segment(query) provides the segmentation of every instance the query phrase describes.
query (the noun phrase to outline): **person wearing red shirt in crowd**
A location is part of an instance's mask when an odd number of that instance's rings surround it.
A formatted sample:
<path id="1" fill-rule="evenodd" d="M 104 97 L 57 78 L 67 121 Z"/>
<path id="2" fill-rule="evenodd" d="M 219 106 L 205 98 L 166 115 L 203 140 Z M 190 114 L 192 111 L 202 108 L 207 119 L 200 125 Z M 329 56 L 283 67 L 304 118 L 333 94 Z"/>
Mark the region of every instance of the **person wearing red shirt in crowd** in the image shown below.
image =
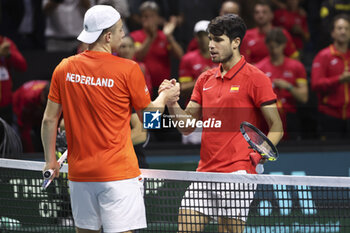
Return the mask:
<path id="1" fill-rule="evenodd" d="M 128 36 L 123 37 L 122 42 L 120 46 L 117 51 L 117 55 L 124 58 L 132 60 L 135 60 L 135 44 L 133 39 L 130 35 L 126 35 Z M 147 67 L 146 66 L 143 62 L 137 61 L 136 61 L 140 67 L 140 68 L 144 75 L 147 86 L 150 92 L 151 97 L 152 95 L 152 83 L 150 74 Z"/>
<path id="2" fill-rule="evenodd" d="M 255 65 L 255 66 L 265 73 L 271 80 L 273 84 L 274 90 L 277 96 L 277 106 L 279 107 L 279 111 L 284 124 L 285 138 L 291 139 L 295 139 L 300 136 L 300 131 L 301 129 L 299 119 L 297 113 L 297 102 L 306 103 L 308 99 L 308 89 L 305 69 L 302 63 L 294 59 L 286 57 L 283 53 L 287 40 L 281 28 L 272 28 L 266 36 L 266 42 L 269 52 L 269 56 L 264 59 Z"/>
<path id="3" fill-rule="evenodd" d="M 245 23 L 239 16 L 232 14 L 227 14 L 213 19 L 208 26 L 209 38 L 209 49 L 212 61 L 219 64 L 219 66 L 202 73 L 195 84 L 191 99 L 185 110 L 181 109 L 177 102 L 168 102 L 167 105 L 174 121 L 200 120 L 205 121 L 214 119 L 222 122 L 212 128 L 203 128 L 200 157 L 197 172 L 247 173 L 256 174 L 255 165 L 249 158 L 254 152 L 248 147 L 246 142 L 239 130 L 240 125 L 242 121 L 247 121 L 259 127 L 264 123 L 268 123 L 269 129 L 267 136 L 276 146 L 283 135 L 283 128 L 276 104 L 276 96 L 273 91 L 270 79 L 262 72 L 254 66 L 248 63 L 240 53 L 239 47 L 246 31 Z M 232 208 L 220 208 L 223 204 L 221 199 L 211 201 L 191 207 L 196 200 L 192 199 L 190 195 L 225 196 L 226 200 L 236 200 L 235 192 L 223 194 L 219 191 L 196 189 L 199 184 L 193 183 L 186 192 L 182 201 L 178 221 L 178 232 L 185 232 L 192 231 L 201 232 L 212 217 L 210 211 L 223 214 L 218 216 L 219 232 L 243 232 L 246 219 L 254 192 L 248 191 L 242 191 L 240 198 L 245 199 L 237 205 L 235 201 L 228 203 Z M 166 80 L 160 88 L 161 91 L 173 86 L 175 80 Z M 189 134 L 195 128 L 177 127 L 184 134 Z M 250 186 L 249 191 L 256 187 Z"/>
<path id="4" fill-rule="evenodd" d="M 179 60 L 183 55 L 183 50 L 173 35 L 176 25 L 176 18 L 174 17 L 170 18 L 170 22 L 165 24 L 162 31 L 158 30 L 159 18 L 159 7 L 155 2 L 147 1 L 142 3 L 139 9 L 141 15 L 142 29 L 130 33 L 130 36 L 134 39 L 136 50 L 135 56 L 136 60 L 144 62 L 150 73 L 152 82 L 152 86 L 154 90 L 153 94 L 157 94 L 157 89 L 164 79 L 168 79 L 170 76 L 171 67 L 170 62 L 170 51 Z"/>
<path id="5" fill-rule="evenodd" d="M 287 30 L 287 31 L 291 33 L 292 38 L 297 50 L 302 50 L 304 46 L 304 41 L 308 40 L 309 36 L 306 13 L 303 9 L 299 8 L 300 0 L 286 0 L 286 9 L 277 9 L 274 13 L 274 17 L 273 24 L 276 26 L 280 26 Z"/>
<path id="6" fill-rule="evenodd" d="M 257 27 L 252 29 L 247 30 L 246 36 L 242 42 L 241 47 L 241 52 L 245 57 L 247 61 L 254 64 L 260 61 L 268 55 L 268 50 L 265 43 L 265 39 L 266 35 L 273 27 L 272 23 L 273 19 L 273 12 L 271 7 L 268 2 L 263 0 L 258 0 L 254 8 L 254 19 Z M 289 33 L 284 29 L 283 32 L 287 38 L 287 43 L 284 52 L 285 55 L 292 58 L 298 58 L 299 54 L 295 47 L 295 46 Z"/>
<path id="7" fill-rule="evenodd" d="M 349 47 L 350 37 L 350 20 L 349 15 L 341 14 L 334 17 L 333 26 L 331 31 L 331 35 L 334 41 L 331 45 L 325 48 L 318 53 L 315 58 L 312 65 L 312 81 L 311 79 L 312 89 L 317 93 L 318 99 L 319 123 L 322 139 L 329 138 L 337 138 L 346 136 L 350 137 L 350 66 L 350 51 Z"/>
<path id="8" fill-rule="evenodd" d="M 199 46 L 199 48 L 190 52 L 186 53 L 182 58 L 180 63 L 179 72 L 179 81 L 181 85 L 181 95 L 189 98 L 194 86 L 196 81 L 200 74 L 209 69 L 216 67 L 216 64 L 211 60 L 209 50 L 209 41 L 208 36 L 206 31 L 210 21 L 203 20 L 196 23 L 194 30 L 195 38 Z"/>
<path id="9" fill-rule="evenodd" d="M 192 91 L 196 81 L 200 74 L 209 69 L 216 67 L 216 64 L 211 60 L 208 46 L 209 42 L 208 36 L 206 31 L 208 26 L 210 22 L 206 20 L 203 20 L 196 23 L 194 30 L 195 38 L 199 47 L 198 49 L 189 52 L 185 54 L 181 60 L 179 70 L 179 81 L 181 85 L 181 98 L 183 103 L 186 104 L 189 102 Z M 201 134 L 199 129 L 195 129 L 197 130 L 189 135 L 182 135 L 182 142 L 185 144 L 189 143 L 196 144 L 200 144 Z"/>
<path id="10" fill-rule="evenodd" d="M 10 73 L 10 69 L 14 69 L 25 72 L 27 68 L 27 62 L 17 48 L 13 41 L 6 37 L 0 35 L 0 117 L 4 119 L 7 123 L 11 125 L 13 120 L 12 119 L 12 79 Z"/>
<path id="11" fill-rule="evenodd" d="M 138 163 L 140 168 L 148 168 L 149 166 L 146 160 L 146 156 L 144 150 L 148 143 L 149 139 L 149 135 L 146 129 L 143 129 L 143 126 L 137 115 L 137 113 L 133 110 L 131 117 L 130 123 L 131 129 L 131 137 L 134 148 L 136 154 L 138 159 Z M 122 40 L 121 44 L 117 51 L 117 55 L 127 59 L 134 60 L 135 51 L 135 47 L 133 39 L 129 36 L 125 36 Z M 147 87 L 152 97 L 152 86 L 150 76 L 146 66 L 141 62 L 136 62 L 139 64 L 140 68 L 144 75 Z"/>
<path id="12" fill-rule="evenodd" d="M 19 128 L 21 138 L 23 146 L 24 152 L 35 152 L 42 151 L 42 148 L 36 145 L 40 145 L 42 143 L 36 143 L 36 138 L 40 138 L 40 134 L 41 122 L 47 100 L 50 85 L 49 81 L 39 80 L 33 80 L 25 83 L 13 93 L 13 110 L 17 118 L 17 124 Z"/>

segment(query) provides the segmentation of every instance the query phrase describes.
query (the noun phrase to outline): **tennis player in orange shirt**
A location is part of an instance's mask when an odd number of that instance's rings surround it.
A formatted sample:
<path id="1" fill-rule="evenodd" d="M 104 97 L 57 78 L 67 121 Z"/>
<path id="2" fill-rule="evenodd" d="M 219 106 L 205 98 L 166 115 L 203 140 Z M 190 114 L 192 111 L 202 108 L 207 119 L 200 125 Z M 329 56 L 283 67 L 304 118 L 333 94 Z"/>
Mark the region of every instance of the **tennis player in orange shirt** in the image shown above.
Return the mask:
<path id="1" fill-rule="evenodd" d="M 100 232 L 102 226 L 104 232 L 132 232 L 132 230 L 146 227 L 145 209 L 142 195 L 143 185 L 137 160 L 133 147 L 130 135 L 130 125 L 131 107 L 135 109 L 141 119 L 143 110 L 162 112 L 167 101 L 178 101 L 179 91 L 178 85 L 161 93 L 155 101 L 151 102 L 149 92 L 141 70 L 135 62 L 112 55 L 112 51 L 118 48 L 124 35 L 120 14 L 111 6 L 97 5 L 87 11 L 84 18 L 84 29 L 77 39 L 88 44 L 88 49 L 82 53 L 65 59 L 57 66 L 53 74 L 48 100 L 42 123 L 41 133 L 46 163 L 44 169 L 54 169 L 57 178 L 59 169 L 55 154 L 55 143 L 58 120 L 63 111 L 65 122 L 68 150 L 68 175 L 70 190 L 72 210 L 77 233 L 94 232 Z"/>

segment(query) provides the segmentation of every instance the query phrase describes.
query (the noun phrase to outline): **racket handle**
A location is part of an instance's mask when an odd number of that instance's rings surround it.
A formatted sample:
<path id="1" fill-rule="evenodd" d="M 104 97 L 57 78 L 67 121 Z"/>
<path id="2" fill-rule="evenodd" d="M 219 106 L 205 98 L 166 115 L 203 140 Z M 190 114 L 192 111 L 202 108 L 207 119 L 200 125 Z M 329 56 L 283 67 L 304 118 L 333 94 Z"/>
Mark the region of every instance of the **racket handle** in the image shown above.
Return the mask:
<path id="1" fill-rule="evenodd" d="M 255 152 L 251 152 L 249 155 L 252 163 L 254 166 L 257 166 L 262 158 L 263 158 L 260 154 Z"/>
<path id="2" fill-rule="evenodd" d="M 44 179 L 50 179 L 52 176 L 54 172 L 54 170 L 52 169 L 48 169 L 50 170 L 46 170 L 43 174 Z"/>

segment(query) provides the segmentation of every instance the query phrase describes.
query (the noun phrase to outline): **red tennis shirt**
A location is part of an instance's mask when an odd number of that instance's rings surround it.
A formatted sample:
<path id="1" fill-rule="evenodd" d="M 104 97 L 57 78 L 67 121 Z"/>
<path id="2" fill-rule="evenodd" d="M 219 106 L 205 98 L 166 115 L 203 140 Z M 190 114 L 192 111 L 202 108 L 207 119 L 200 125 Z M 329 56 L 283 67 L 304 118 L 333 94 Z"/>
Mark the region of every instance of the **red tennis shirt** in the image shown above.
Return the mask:
<path id="1" fill-rule="evenodd" d="M 239 170 L 245 170 L 249 173 L 255 174 L 255 168 L 250 161 L 249 156 L 251 150 L 239 130 L 241 121 L 248 121 L 260 129 L 265 121 L 260 110 L 261 105 L 268 102 L 276 100 L 276 96 L 273 91 L 270 79 L 262 72 L 252 65 L 246 62 L 243 55 L 241 59 L 222 79 L 221 72 L 221 65 L 216 68 L 207 71 L 201 74 L 195 85 L 191 99 L 202 106 L 202 121 L 221 121 L 221 128 L 203 128 L 202 140 L 199 165 L 196 171 L 211 172 L 233 172 Z"/>

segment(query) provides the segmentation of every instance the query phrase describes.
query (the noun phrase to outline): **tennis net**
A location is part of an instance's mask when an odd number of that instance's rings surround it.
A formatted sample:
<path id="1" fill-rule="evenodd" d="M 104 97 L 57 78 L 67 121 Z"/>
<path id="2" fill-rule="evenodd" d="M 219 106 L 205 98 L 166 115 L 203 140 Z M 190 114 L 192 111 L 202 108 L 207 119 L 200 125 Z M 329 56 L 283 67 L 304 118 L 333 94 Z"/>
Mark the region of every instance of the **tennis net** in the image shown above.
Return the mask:
<path id="1" fill-rule="evenodd" d="M 182 171 L 143 169 L 145 202 L 146 208 L 148 227 L 136 232 L 216 232 L 275 233 L 350 232 L 350 177 L 295 176 L 283 175 L 257 175 L 235 174 L 205 173 Z M 53 182 L 46 191 L 41 191 L 43 162 L 4 159 L 0 159 L 0 232 L 74 232 L 74 222 L 71 215 L 67 174 L 67 165 L 63 165 L 61 176 Z"/>

